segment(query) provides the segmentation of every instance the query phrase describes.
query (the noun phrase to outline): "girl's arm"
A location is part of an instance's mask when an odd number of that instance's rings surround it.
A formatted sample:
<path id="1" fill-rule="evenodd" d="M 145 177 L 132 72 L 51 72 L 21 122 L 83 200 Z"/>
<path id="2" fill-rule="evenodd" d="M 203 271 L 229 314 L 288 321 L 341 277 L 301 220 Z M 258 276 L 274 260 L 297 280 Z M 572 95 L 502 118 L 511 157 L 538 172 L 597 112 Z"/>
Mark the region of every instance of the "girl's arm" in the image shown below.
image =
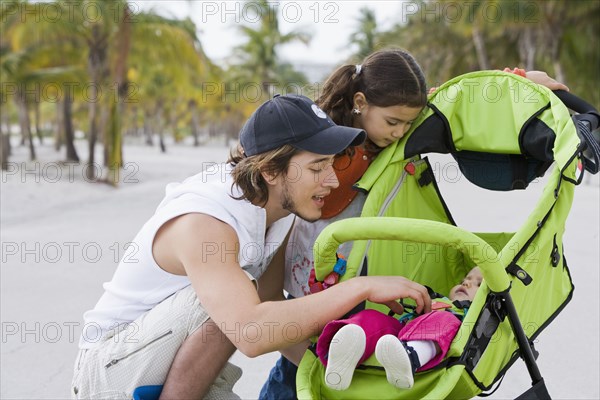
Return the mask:
<path id="1" fill-rule="evenodd" d="M 506 68 L 502 71 L 513 73 L 519 75 L 528 79 L 537 84 L 542 85 L 547 87 L 551 90 L 562 90 L 569 91 L 568 87 L 552 78 L 544 71 L 526 71 L 523 69 L 515 68 L 511 70 L 510 68 Z M 430 94 L 434 92 L 438 87 L 431 87 L 428 92 Z"/>
<path id="2" fill-rule="evenodd" d="M 547 87 L 552 90 L 562 90 L 569 91 L 568 87 L 562 83 L 558 82 L 547 74 L 546 72 L 542 71 L 525 71 L 525 77 L 533 82 Z"/>

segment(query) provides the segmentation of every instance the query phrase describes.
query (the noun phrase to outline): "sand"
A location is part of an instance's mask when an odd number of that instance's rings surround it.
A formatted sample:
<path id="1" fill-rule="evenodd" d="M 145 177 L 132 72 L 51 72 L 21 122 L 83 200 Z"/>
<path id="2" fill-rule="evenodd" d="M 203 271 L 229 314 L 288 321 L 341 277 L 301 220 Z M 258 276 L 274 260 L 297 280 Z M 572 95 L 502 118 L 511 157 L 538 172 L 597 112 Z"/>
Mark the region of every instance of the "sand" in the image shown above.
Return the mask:
<path id="1" fill-rule="evenodd" d="M 2 243 L 1 300 L 2 338 L 0 396 L 4 399 L 60 399 L 69 397 L 69 387 L 83 312 L 93 307 L 102 292 L 102 283 L 110 279 L 120 257 L 124 256 L 126 244 L 151 214 L 162 197 L 166 183 L 180 180 L 199 171 L 205 163 L 224 160 L 228 149 L 218 142 L 195 149 L 188 144 L 170 145 L 166 154 L 138 143 L 128 144 L 124 150 L 126 165 L 120 186 L 116 189 L 104 184 L 86 182 L 79 166 L 57 164 L 64 154 L 54 152 L 51 143 L 38 147 L 39 162 L 22 164 L 27 158 L 26 147 L 15 147 L 10 172 L 2 172 L 1 209 L 1 237 Z M 599 186 L 597 175 L 578 187 L 565 234 L 565 248 L 576 289 L 573 300 L 537 340 L 540 368 L 552 397 L 562 399 L 600 399 L 598 378 L 600 361 L 599 352 Z M 442 190 L 459 225 L 467 229 L 492 231 L 517 229 L 534 206 L 543 185 L 542 181 L 533 184 L 531 189 L 517 194 L 509 206 L 509 194 L 485 192 L 475 189 L 456 173 L 455 165 L 436 155 L 432 163 L 440 174 Z M 232 361 L 243 368 L 245 374 L 234 390 L 244 399 L 257 398 L 258 392 L 277 356 L 271 353 L 251 360 L 237 353 Z M 513 398 L 529 387 L 530 381 L 523 363 L 518 361 L 508 373 L 502 385 L 492 398 Z M 85 142 L 78 143 L 81 157 L 85 158 Z"/>

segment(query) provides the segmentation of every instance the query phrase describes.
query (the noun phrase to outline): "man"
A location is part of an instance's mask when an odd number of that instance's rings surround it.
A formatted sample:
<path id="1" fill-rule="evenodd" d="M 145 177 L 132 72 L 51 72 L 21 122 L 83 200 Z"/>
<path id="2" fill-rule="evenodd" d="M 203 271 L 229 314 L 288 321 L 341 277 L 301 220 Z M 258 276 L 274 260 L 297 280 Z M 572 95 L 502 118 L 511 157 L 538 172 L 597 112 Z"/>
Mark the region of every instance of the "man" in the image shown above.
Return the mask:
<path id="1" fill-rule="evenodd" d="M 136 387 L 163 384 L 161 398 L 231 398 L 233 385 L 242 372 L 226 361 L 236 348 L 251 357 L 277 350 L 290 351 L 307 347 L 305 341 L 330 320 L 338 318 L 365 299 L 387 304 L 400 312 L 397 298 L 410 297 L 416 300 L 419 310 L 429 311 L 429 298 L 424 287 L 400 277 L 361 277 L 342 283 L 316 295 L 296 300 L 282 301 L 283 289 L 284 243 L 295 214 L 308 220 L 319 219 L 326 195 L 339 184 L 332 166 L 334 154 L 364 141 L 365 131 L 335 125 L 312 101 L 302 96 L 275 96 L 258 108 L 240 131 L 240 147 L 232 153 L 228 164 L 192 177 L 180 184 L 168 186 L 166 196 L 151 219 L 144 225 L 134 240 L 138 248 L 138 262 L 133 264 L 122 261 L 94 309 L 85 313 L 85 327 L 100 328 L 100 334 L 84 328 L 71 391 L 75 398 L 130 398 Z"/>

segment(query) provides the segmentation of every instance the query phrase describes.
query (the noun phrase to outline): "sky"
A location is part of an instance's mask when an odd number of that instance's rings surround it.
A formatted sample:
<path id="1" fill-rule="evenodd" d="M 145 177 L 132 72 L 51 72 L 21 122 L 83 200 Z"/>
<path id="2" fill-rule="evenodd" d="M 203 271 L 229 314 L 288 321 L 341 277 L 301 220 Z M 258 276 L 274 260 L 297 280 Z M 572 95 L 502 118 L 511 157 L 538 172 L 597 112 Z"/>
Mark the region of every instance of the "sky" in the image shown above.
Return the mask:
<path id="1" fill-rule="evenodd" d="M 379 29 L 385 29 L 402 20 L 411 10 L 411 2 L 397 1 L 330 1 L 302 0 L 298 1 L 280 0 L 270 2 L 270 16 L 278 16 L 280 23 L 280 29 L 284 34 L 294 30 L 302 30 L 312 34 L 312 40 L 308 46 L 300 43 L 283 46 L 280 50 L 280 55 L 284 60 L 297 64 L 307 63 L 316 64 L 340 64 L 356 50 L 348 46 L 349 38 L 358 25 L 359 9 L 367 7 L 375 11 Z M 251 25 L 258 17 L 257 9 L 251 1 L 202 1 L 198 0 L 142 1 L 138 0 L 131 2 L 133 10 L 146 10 L 153 9 L 162 15 L 183 18 L 190 16 L 200 31 L 199 37 L 203 47 L 209 58 L 218 61 L 230 55 L 233 47 L 242 43 L 243 39 L 236 28 L 236 24 Z"/>

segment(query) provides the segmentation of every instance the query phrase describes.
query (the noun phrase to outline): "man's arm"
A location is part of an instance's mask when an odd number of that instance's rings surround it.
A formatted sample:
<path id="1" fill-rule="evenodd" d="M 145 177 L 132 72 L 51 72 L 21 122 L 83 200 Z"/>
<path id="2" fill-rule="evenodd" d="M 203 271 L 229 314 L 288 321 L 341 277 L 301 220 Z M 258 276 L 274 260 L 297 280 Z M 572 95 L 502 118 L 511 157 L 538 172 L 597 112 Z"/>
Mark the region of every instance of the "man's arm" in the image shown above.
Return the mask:
<path id="1" fill-rule="evenodd" d="M 215 380 L 234 352 L 236 348 L 212 320 L 208 319 L 203 325 L 186 339 L 176 354 L 164 383 L 160 398 L 162 400 L 202 398 L 206 396 Z M 173 252 L 171 240 L 177 240 L 173 237 L 171 226 L 181 217 L 179 217 L 165 223 L 158 231 L 154 239 L 152 251 L 154 258 L 161 268 L 168 272 L 179 275 L 185 275 L 185 270 Z"/>
<path id="2" fill-rule="evenodd" d="M 397 312 L 401 312 L 401 307 L 395 300 L 406 297 L 416 300 L 418 312 L 430 312 L 430 299 L 424 287 L 402 277 L 357 277 L 334 286 L 325 291 L 302 298 L 285 301 L 261 301 L 254 286 L 241 269 L 238 261 L 231 250 L 239 246 L 236 233 L 230 226 L 210 216 L 201 214 L 188 214 L 179 218 L 165 231 L 172 253 L 177 257 L 190 279 L 199 299 L 213 320 L 240 351 L 251 357 L 288 347 L 301 342 L 318 333 L 327 322 L 341 317 L 359 303 L 366 300 L 388 305 Z"/>
<path id="3" fill-rule="evenodd" d="M 285 240 L 273 258 L 268 268 L 258 281 L 260 301 L 280 301 L 285 300 L 283 290 L 284 290 L 285 260 L 285 254 L 289 237 L 289 233 Z M 310 343 L 309 339 L 280 350 L 281 354 L 296 365 L 298 365 Z"/>
<path id="4" fill-rule="evenodd" d="M 284 293 L 285 256 L 285 253 L 289 237 L 289 233 L 275 254 L 266 270 L 258 281 L 258 293 L 261 301 L 274 301 L 285 300 Z"/>

